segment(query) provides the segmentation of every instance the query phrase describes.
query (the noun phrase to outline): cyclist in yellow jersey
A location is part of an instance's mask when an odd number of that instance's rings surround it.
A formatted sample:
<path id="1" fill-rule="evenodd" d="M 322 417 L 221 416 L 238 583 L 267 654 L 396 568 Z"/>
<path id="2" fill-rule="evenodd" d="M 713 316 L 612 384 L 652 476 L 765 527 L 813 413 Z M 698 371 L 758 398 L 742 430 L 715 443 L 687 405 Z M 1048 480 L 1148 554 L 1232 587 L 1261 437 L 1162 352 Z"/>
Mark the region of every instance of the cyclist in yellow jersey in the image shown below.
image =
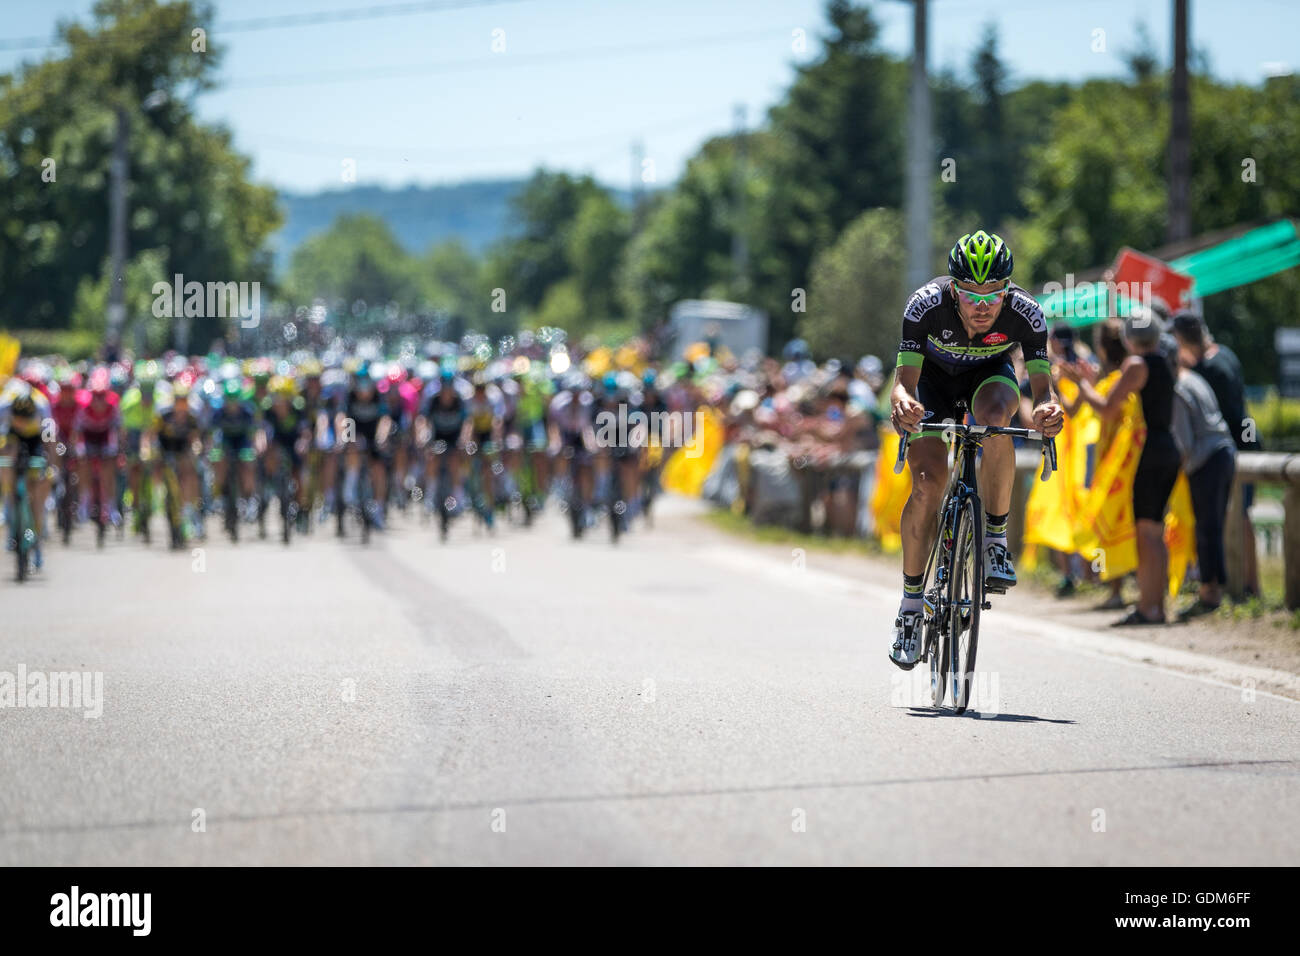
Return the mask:
<path id="1" fill-rule="evenodd" d="M 49 487 L 46 464 L 52 458 L 54 433 L 52 412 L 48 398 L 38 388 L 16 377 L 11 379 L 0 393 L 0 484 L 3 494 L 7 530 L 15 527 L 15 518 L 10 512 L 15 477 L 14 466 L 20 447 L 25 447 L 28 458 L 28 490 L 32 507 L 32 518 L 37 540 L 33 554 L 37 569 L 42 565 L 40 542 Z M 10 539 L 9 546 L 11 550 L 15 543 Z"/>

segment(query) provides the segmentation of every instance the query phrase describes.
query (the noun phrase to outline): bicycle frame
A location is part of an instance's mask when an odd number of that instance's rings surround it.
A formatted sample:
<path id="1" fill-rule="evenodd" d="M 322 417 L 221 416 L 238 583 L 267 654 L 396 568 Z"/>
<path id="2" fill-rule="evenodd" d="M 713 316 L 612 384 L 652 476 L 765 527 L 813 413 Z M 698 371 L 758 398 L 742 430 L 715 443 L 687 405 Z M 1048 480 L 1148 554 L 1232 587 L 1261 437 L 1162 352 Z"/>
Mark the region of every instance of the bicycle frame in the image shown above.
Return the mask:
<path id="1" fill-rule="evenodd" d="M 937 517 L 938 525 L 923 576 L 925 584 L 922 599 L 925 611 L 924 645 L 920 659 L 931 663 L 932 703 L 941 704 L 951 678 L 953 706 L 958 714 L 964 713 L 969 702 L 970 682 L 974 672 L 980 610 L 989 608 L 986 593 L 983 564 L 980 557 L 983 511 L 979 493 L 976 460 L 984 439 L 1000 436 L 1027 438 L 1039 434 L 1027 429 L 990 426 L 952 424 L 944 427 L 944 438 L 954 447 L 948 480 Z M 1054 439 L 1043 439 L 1044 468 L 1040 480 L 1046 480 L 1057 466 Z M 901 437 L 894 471 L 899 474 L 906 459 L 908 434 Z M 970 571 L 965 597 L 960 596 L 963 574 Z M 975 538 L 962 543 L 963 527 Z M 963 521 L 963 515 L 973 515 L 973 520 Z"/>

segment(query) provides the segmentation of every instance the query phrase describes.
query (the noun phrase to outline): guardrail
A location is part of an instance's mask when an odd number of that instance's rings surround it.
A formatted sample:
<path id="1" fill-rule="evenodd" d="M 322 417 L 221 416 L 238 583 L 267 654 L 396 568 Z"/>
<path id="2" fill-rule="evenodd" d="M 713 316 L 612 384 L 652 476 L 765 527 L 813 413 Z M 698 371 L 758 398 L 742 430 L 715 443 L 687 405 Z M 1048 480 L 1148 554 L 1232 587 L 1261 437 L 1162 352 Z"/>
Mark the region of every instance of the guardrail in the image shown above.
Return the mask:
<path id="1" fill-rule="evenodd" d="M 1246 565 L 1245 528 L 1242 485 L 1250 483 L 1261 484 L 1280 484 L 1284 486 L 1282 540 L 1284 599 L 1286 607 L 1293 610 L 1300 608 L 1300 453 L 1238 452 L 1236 474 L 1230 497 L 1225 532 L 1225 546 L 1228 577 L 1227 592 L 1235 599 L 1243 598 Z"/>
<path id="2" fill-rule="evenodd" d="M 1242 484 L 1279 484 L 1284 486 L 1282 534 L 1282 549 L 1284 568 L 1284 601 L 1287 609 L 1300 609 L 1300 453 L 1239 452 L 1225 527 L 1225 555 L 1228 571 L 1227 594 L 1238 601 L 1244 598 L 1246 558 Z M 1020 555 L 1023 545 L 1024 519 L 1029 493 L 1042 467 L 1041 443 L 1029 440 L 1016 450 L 1016 477 L 1008 525 L 1008 542 L 1014 554 Z M 878 453 L 873 450 L 838 456 L 815 470 L 824 478 L 828 473 L 859 476 L 874 469 Z M 801 500 L 797 522 L 798 530 L 811 531 L 810 503 L 815 486 L 806 473 L 800 474 Z M 809 467 L 798 461 L 792 462 L 797 475 Z"/>

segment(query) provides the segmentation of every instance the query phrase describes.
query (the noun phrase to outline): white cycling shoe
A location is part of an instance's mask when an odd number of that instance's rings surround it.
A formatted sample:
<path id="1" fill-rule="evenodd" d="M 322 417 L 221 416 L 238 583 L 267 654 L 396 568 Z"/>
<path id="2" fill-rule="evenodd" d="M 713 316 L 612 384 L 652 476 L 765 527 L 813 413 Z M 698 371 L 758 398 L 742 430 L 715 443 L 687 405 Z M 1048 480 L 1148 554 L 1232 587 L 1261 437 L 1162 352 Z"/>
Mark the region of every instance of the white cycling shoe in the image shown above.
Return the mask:
<path id="1" fill-rule="evenodd" d="M 913 669 L 922 652 L 923 614 L 919 611 L 900 612 L 895 622 L 893 634 L 895 639 L 889 655 L 890 660 L 903 670 Z"/>
<path id="2" fill-rule="evenodd" d="M 1010 551 L 1005 545 L 997 541 L 990 541 L 984 547 L 985 588 L 987 592 L 1002 593 L 1016 585 L 1017 580 Z"/>

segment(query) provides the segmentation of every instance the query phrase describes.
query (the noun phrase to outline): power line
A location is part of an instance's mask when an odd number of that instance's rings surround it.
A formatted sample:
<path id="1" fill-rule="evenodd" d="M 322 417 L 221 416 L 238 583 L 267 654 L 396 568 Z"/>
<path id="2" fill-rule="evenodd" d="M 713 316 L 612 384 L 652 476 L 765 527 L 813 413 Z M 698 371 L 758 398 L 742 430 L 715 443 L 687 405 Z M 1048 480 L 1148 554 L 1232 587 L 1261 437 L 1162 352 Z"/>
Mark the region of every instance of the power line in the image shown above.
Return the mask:
<path id="1" fill-rule="evenodd" d="M 214 33 L 236 33 L 369 20 L 426 13 L 479 8 L 507 3 L 527 2 L 524 0 L 428 0 L 417 2 L 398 3 L 311 13 L 261 17 L 217 23 L 213 28 Z M 0 38 L 0 51 L 35 49 L 52 49 L 62 45 L 65 41 L 57 39 L 53 41 L 46 37 Z M 109 42 L 109 37 L 95 38 L 100 42 Z"/>
<path id="2" fill-rule="evenodd" d="M 606 133 L 574 139 L 534 143 L 510 143 L 481 148 L 448 150 L 426 146 L 373 146 L 350 144 L 314 142 L 267 134 L 251 133 L 245 135 L 259 143 L 259 148 L 290 154 L 318 156 L 322 154 L 355 155 L 369 162 L 405 163 L 412 157 L 419 159 L 452 159 L 504 153 L 572 148 L 607 142 L 625 142 L 630 136 L 666 133 L 688 128 L 708 119 L 719 116 L 723 107 L 716 107 L 638 129 L 633 133 Z M 617 148 L 621 152 L 626 148 L 621 145 Z M 394 158 L 377 158 L 386 155 Z"/>
<path id="3" fill-rule="evenodd" d="M 326 83 L 462 72 L 486 69 L 506 69 L 561 60 L 567 62 L 646 52 L 676 51 L 702 46 L 721 47 L 739 45 L 761 39 L 787 39 L 782 31 L 768 28 L 738 33 L 734 31 L 684 40 L 679 38 L 674 40 L 523 55 L 494 55 L 445 62 L 347 70 L 319 71 L 290 74 L 273 74 L 231 79 L 222 83 L 221 90 Z"/>

